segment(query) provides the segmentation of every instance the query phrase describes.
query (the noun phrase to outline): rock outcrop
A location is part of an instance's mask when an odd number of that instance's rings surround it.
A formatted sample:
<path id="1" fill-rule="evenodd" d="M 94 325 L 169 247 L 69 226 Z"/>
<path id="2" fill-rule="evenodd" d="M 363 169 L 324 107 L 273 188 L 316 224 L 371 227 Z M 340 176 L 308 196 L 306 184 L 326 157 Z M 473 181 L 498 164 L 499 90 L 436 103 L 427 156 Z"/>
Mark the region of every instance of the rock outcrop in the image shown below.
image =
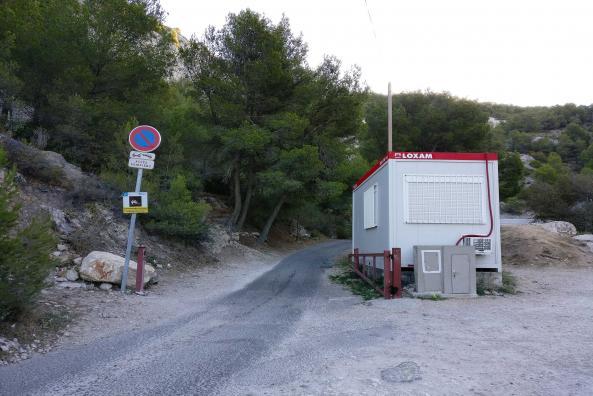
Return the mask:
<path id="1" fill-rule="evenodd" d="M 579 241 L 587 246 L 589 250 L 593 253 L 593 234 L 580 234 L 582 235 L 577 235 L 573 237 L 574 239 Z"/>
<path id="2" fill-rule="evenodd" d="M 111 253 L 98 251 L 93 251 L 83 259 L 79 273 L 82 279 L 93 282 L 109 283 L 119 285 L 121 284 L 123 270 L 125 259 L 117 255 Z M 129 287 L 135 287 L 137 263 L 130 260 L 129 267 L 127 285 Z M 156 270 L 150 264 L 145 264 L 144 279 L 145 284 L 156 278 Z"/>
<path id="3" fill-rule="evenodd" d="M 571 223 L 564 221 L 552 221 L 540 224 L 536 224 L 536 225 L 545 229 L 552 232 L 568 236 L 575 236 L 577 233 L 576 227 Z"/>
<path id="4" fill-rule="evenodd" d="M 74 269 L 70 269 L 66 271 L 65 277 L 68 281 L 72 281 L 73 282 L 77 280 L 78 280 L 79 276 L 78 272 Z"/>
<path id="5" fill-rule="evenodd" d="M 75 192 L 96 198 L 111 198 L 115 196 L 114 192 L 104 186 L 97 177 L 85 173 L 78 167 L 67 162 L 62 155 L 51 151 L 44 151 L 22 143 L 5 135 L 0 134 L 0 146 L 3 146 L 7 153 L 10 161 L 16 165 L 17 169 L 25 175 L 29 175 L 37 179 L 50 185 L 54 185 L 66 188 Z"/>

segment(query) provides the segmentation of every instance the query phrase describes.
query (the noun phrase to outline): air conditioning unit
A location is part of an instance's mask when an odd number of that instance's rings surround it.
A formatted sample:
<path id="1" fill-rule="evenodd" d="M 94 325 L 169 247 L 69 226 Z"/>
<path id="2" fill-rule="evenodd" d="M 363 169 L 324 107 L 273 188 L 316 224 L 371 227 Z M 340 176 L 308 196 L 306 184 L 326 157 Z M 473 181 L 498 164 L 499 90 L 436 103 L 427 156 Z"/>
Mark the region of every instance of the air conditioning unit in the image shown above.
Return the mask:
<path id="1" fill-rule="evenodd" d="M 467 237 L 469 238 L 464 238 L 463 243 L 464 246 L 473 246 L 475 250 L 475 255 L 490 255 L 492 252 L 492 246 L 493 242 L 491 238 Z"/>

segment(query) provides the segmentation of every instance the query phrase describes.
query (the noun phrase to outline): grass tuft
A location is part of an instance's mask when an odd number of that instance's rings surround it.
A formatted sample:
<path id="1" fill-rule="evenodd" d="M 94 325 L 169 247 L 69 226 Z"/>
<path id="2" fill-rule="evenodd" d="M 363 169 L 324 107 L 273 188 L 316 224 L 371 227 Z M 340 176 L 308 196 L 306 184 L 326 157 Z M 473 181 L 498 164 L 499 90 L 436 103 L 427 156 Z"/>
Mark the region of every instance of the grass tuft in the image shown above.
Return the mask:
<path id="1" fill-rule="evenodd" d="M 437 293 L 434 293 L 431 295 L 420 296 L 416 297 L 422 300 L 441 301 L 446 300 L 448 299 L 442 296 L 442 295 Z"/>
<path id="2" fill-rule="evenodd" d="M 514 275 L 507 271 L 503 271 L 502 274 L 502 286 L 498 288 L 498 291 L 503 293 L 510 294 L 517 294 L 517 281 Z"/>
<path id="3" fill-rule="evenodd" d="M 492 294 L 492 292 L 495 292 L 514 295 L 520 292 L 517 289 L 517 281 L 514 275 L 507 271 L 502 271 L 502 286 L 497 287 L 493 288 L 488 285 L 483 281 L 478 281 L 476 287 L 476 291 L 479 296 L 483 296 L 487 294 L 486 292 L 491 292 L 488 294 Z"/>
<path id="4" fill-rule="evenodd" d="M 382 297 L 382 295 L 375 290 L 372 286 L 358 276 L 351 267 L 348 257 L 342 257 L 334 265 L 338 270 L 340 272 L 329 277 L 332 282 L 340 284 L 346 287 L 353 293 L 362 297 L 366 301 Z"/>

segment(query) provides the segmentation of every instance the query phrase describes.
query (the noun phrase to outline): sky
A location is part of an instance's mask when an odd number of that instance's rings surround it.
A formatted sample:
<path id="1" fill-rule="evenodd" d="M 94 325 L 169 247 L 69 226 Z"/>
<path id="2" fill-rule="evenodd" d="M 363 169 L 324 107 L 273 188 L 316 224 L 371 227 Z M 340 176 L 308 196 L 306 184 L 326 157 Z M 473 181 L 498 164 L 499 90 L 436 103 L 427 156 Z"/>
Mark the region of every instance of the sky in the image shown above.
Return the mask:
<path id="1" fill-rule="evenodd" d="M 593 1 L 583 0 L 353 0 L 250 0 L 212 0 L 202 1 L 180 0 L 160 0 L 168 15 L 166 19 L 167 26 L 180 28 L 183 35 L 201 37 L 208 25 L 223 26 L 227 15 L 248 8 L 263 14 L 276 24 L 284 14 L 290 21 L 292 32 L 302 35 L 309 48 L 308 62 L 313 68 L 319 64 L 325 55 L 334 55 L 342 61 L 345 69 L 357 64 L 361 69 L 363 79 L 372 91 L 387 94 L 387 84 L 391 80 L 393 93 L 421 90 L 446 91 L 456 96 L 475 100 L 526 106 L 572 103 L 588 105 L 593 104 Z"/>

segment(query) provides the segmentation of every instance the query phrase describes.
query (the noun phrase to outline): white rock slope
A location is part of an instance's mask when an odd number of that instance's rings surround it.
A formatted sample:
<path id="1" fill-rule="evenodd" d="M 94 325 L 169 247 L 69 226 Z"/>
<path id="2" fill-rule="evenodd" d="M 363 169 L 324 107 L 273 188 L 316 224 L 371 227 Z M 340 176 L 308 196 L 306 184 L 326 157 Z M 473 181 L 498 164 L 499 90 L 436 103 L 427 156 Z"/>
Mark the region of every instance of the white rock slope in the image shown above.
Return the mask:
<path id="1" fill-rule="evenodd" d="M 572 224 L 568 222 L 564 221 L 552 221 L 541 224 L 536 224 L 536 225 L 545 229 L 552 232 L 569 236 L 575 236 L 577 233 L 576 227 Z"/>

